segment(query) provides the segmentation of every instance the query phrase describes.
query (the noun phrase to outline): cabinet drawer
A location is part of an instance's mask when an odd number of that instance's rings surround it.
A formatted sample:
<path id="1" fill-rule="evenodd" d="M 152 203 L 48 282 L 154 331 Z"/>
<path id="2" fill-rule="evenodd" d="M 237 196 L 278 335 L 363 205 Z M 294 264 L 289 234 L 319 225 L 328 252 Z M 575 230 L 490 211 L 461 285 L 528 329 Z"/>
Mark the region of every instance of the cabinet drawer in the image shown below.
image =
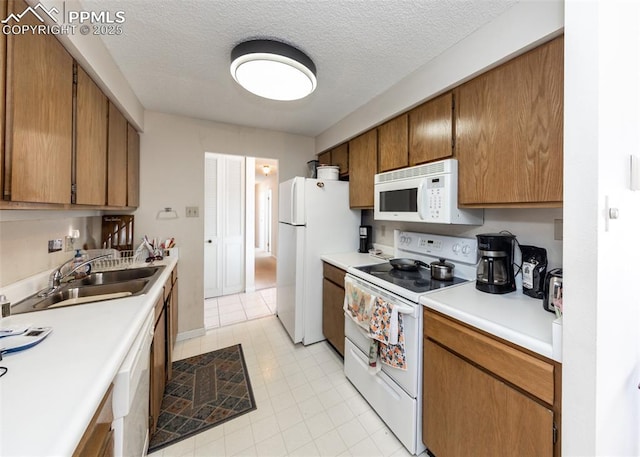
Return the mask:
<path id="1" fill-rule="evenodd" d="M 344 288 L 344 278 L 347 272 L 343 270 L 325 262 L 323 262 L 323 276 L 334 283 Z"/>
<path id="2" fill-rule="evenodd" d="M 440 315 L 425 309 L 424 314 L 424 327 L 425 337 L 437 342 L 463 357 L 475 363 L 507 381 L 519 387 L 545 402 L 552 405 L 554 401 L 554 365 L 519 350 Z"/>

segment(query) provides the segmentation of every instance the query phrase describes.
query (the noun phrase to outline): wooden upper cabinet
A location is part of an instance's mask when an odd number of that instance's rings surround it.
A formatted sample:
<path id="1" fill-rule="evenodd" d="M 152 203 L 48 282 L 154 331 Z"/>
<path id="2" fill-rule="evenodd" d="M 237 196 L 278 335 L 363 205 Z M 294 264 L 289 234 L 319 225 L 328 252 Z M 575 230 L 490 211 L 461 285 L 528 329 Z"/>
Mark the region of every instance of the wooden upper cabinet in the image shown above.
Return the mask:
<path id="1" fill-rule="evenodd" d="M 73 86 L 73 59 L 53 35 L 25 33 L 7 36 L 7 101 L 5 143 L 4 183 L 5 199 L 22 202 L 59 203 L 71 203 L 72 122 Z M 28 5 L 22 0 L 8 2 L 8 13 L 21 14 Z M 20 25 L 40 25 L 33 14 L 23 16 Z"/>
<path id="2" fill-rule="evenodd" d="M 127 143 L 128 143 L 127 150 L 127 176 L 127 206 L 132 207 L 139 207 L 139 197 L 140 193 L 139 189 L 140 151 L 140 138 L 138 133 L 132 125 L 128 124 Z"/>
<path id="3" fill-rule="evenodd" d="M 106 206 L 107 174 L 107 140 L 108 118 L 108 99 L 82 68 L 77 67 L 77 91 L 76 100 L 77 106 L 76 129 L 76 204 L 99 205 Z"/>
<path id="4" fill-rule="evenodd" d="M 347 176 L 349 172 L 349 147 L 347 142 L 332 149 L 319 154 L 318 157 L 319 165 L 330 165 L 339 167 L 339 176 Z"/>
<path id="5" fill-rule="evenodd" d="M 349 200 L 351 208 L 372 208 L 374 205 L 374 176 L 377 172 L 377 130 L 373 129 L 355 138 L 349 142 Z"/>
<path id="6" fill-rule="evenodd" d="M 331 165 L 331 150 L 322 153 L 318 155 L 318 165 Z"/>
<path id="7" fill-rule="evenodd" d="M 6 102 L 5 95 L 6 57 L 6 35 L 1 33 L 0 34 L 0 200 L 3 199 L 2 193 L 4 193 L 4 176 L 2 169 L 4 162 L 4 138 L 5 116 L 5 108 Z M 7 2 L 0 2 L 0 17 L 7 17 Z"/>
<path id="8" fill-rule="evenodd" d="M 342 176 L 349 174 L 349 150 L 348 143 L 345 143 L 331 150 L 331 161 L 332 165 L 339 166 L 339 174 Z"/>
<path id="9" fill-rule="evenodd" d="M 408 166 L 408 115 L 404 114 L 378 127 L 378 172 L 383 172 Z"/>
<path id="10" fill-rule="evenodd" d="M 536 204 L 540 206 L 560 206 L 562 202 L 563 148 L 563 36 L 536 48 L 456 88 L 456 155 L 459 161 L 459 204 L 475 206 L 516 206 Z"/>
<path id="11" fill-rule="evenodd" d="M 123 207 L 127 205 L 127 139 L 128 125 L 125 118 L 113 104 L 109 102 L 108 158 L 107 205 Z"/>
<path id="12" fill-rule="evenodd" d="M 449 92 L 425 103 L 415 108 L 409 112 L 409 167 L 428 162 L 447 158 L 453 156 L 453 94 Z"/>

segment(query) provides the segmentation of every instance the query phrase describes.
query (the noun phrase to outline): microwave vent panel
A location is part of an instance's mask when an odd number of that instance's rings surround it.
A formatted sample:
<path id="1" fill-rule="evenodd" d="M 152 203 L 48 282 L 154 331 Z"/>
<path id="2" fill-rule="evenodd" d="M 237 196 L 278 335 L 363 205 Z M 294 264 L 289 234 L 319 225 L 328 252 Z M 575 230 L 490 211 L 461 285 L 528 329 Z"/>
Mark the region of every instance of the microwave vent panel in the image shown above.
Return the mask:
<path id="1" fill-rule="evenodd" d="M 456 161 L 454 159 L 448 159 L 450 160 L 445 160 L 393 171 L 377 174 L 375 176 L 375 183 L 381 183 L 407 179 L 451 172 L 456 164 L 451 163 Z"/>

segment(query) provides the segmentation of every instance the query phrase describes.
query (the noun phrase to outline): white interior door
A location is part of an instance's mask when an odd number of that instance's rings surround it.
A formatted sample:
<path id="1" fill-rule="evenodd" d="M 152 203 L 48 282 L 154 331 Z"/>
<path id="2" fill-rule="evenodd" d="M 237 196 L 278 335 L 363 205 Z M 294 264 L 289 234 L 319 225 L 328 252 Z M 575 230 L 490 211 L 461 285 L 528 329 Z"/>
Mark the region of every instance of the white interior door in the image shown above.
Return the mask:
<path id="1" fill-rule="evenodd" d="M 245 226 L 245 189 L 244 156 L 225 156 L 225 172 L 223 178 L 223 210 L 224 218 L 222 222 L 223 232 L 223 238 L 222 242 L 224 270 L 223 275 L 223 295 L 241 292 L 244 288 L 244 252 L 245 242 L 244 238 Z"/>
<path id="2" fill-rule="evenodd" d="M 204 285 L 205 299 L 222 295 L 222 278 L 223 268 L 221 250 L 221 235 L 219 211 L 220 210 L 222 197 L 219 191 L 219 185 L 222 174 L 221 162 L 218 155 L 211 154 L 207 154 L 205 158 L 205 193 L 204 218 L 205 224 L 204 231 L 205 235 L 204 254 Z"/>
<path id="3" fill-rule="evenodd" d="M 205 159 L 205 203 L 204 280 L 205 298 L 213 297 L 241 292 L 244 288 L 244 245 L 245 223 L 244 157 L 207 153 Z"/>

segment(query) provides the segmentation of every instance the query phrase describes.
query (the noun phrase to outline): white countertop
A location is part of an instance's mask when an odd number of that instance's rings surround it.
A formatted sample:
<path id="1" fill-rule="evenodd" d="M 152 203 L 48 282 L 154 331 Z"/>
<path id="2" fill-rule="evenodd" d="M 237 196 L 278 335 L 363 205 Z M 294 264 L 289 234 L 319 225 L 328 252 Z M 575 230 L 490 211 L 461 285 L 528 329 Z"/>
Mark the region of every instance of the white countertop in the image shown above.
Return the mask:
<path id="1" fill-rule="evenodd" d="M 460 286 L 446 288 L 424 296 L 419 300 L 423 305 L 503 339 L 548 358 L 561 362 L 561 325 L 555 314 L 545 311 L 540 300 L 526 296 L 520 290 L 506 294 L 490 294 L 476 290 L 474 281 Z"/>
<path id="2" fill-rule="evenodd" d="M 8 372 L 0 379 L 0 456 L 60 456 L 72 454 L 123 361 L 158 297 L 162 294 L 164 284 L 177 261 L 177 257 L 169 257 L 154 264 L 166 266 L 148 293 L 143 295 L 11 316 L 8 323 L 19 323 L 53 327 L 52 333 L 38 345 L 27 350 L 5 356 L 0 365 L 8 368 Z"/>
<path id="3" fill-rule="evenodd" d="M 367 253 L 351 252 L 342 253 L 320 255 L 322 260 L 346 271 L 350 267 L 355 267 L 388 262 L 387 260 L 377 257 L 375 257 Z"/>

